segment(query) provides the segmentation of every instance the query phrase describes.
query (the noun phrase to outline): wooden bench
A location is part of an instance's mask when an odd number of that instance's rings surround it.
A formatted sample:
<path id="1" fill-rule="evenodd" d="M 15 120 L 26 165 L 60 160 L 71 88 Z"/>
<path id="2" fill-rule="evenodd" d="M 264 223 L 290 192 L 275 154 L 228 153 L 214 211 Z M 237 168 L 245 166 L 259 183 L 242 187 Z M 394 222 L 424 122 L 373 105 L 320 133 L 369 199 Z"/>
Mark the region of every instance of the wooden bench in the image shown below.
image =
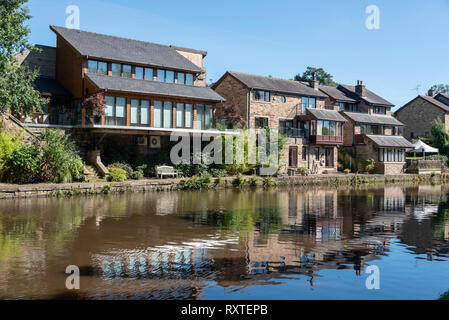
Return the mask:
<path id="1" fill-rule="evenodd" d="M 159 166 L 156 168 L 157 172 L 157 176 L 161 178 L 159 179 L 163 179 L 164 176 L 178 177 L 178 172 L 173 167 L 169 166 Z"/>

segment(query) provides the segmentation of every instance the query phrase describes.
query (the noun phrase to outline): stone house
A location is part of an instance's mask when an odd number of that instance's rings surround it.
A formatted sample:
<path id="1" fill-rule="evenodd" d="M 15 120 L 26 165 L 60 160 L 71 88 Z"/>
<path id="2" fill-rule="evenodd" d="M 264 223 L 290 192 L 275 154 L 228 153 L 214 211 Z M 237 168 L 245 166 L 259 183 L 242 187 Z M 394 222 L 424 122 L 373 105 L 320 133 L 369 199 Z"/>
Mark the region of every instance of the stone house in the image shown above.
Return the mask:
<path id="1" fill-rule="evenodd" d="M 155 153 L 171 145 L 170 134 L 176 132 L 191 134 L 205 132 L 215 132 L 215 106 L 224 99 L 205 84 L 206 70 L 202 64 L 207 52 L 194 49 L 163 45 L 54 26 L 49 26 L 56 36 L 56 47 L 41 46 L 42 52 L 25 52 L 17 57 L 19 62 L 40 70 L 40 75 L 34 86 L 42 95 L 51 98 L 48 106 L 40 113 L 35 112 L 31 118 L 23 119 L 24 125 L 36 130 L 50 127 L 63 128 L 74 133 L 79 143 L 85 143 L 87 148 L 100 150 L 106 141 L 135 146 L 143 153 Z M 83 104 L 85 98 L 100 92 L 107 102 L 102 115 L 91 114 Z"/>
<path id="2" fill-rule="evenodd" d="M 344 148 L 352 159 L 365 160 L 374 160 L 375 168 L 376 173 L 387 174 L 394 174 L 401 173 L 405 164 L 405 151 L 413 145 L 402 136 L 404 124 L 399 121 L 391 115 L 392 104 L 368 89 L 364 86 L 362 81 L 358 81 L 357 86 L 340 85 L 336 88 L 332 88 L 324 86 L 319 88 L 329 96 L 326 102 L 327 108 L 339 109 L 341 114 L 348 120 L 343 126 L 343 144 Z M 364 168 L 360 166 L 354 169 L 364 171 Z"/>
<path id="3" fill-rule="evenodd" d="M 309 84 L 294 81 L 228 71 L 212 86 L 215 91 L 227 100 L 218 104 L 218 108 L 231 108 L 240 114 L 245 121 L 247 129 L 258 129 L 266 127 L 278 130 L 288 138 L 281 155 L 283 166 L 282 170 L 304 167 L 309 169 L 313 173 L 331 173 L 337 171 L 337 161 L 338 155 L 337 146 L 343 144 L 342 126 L 346 119 L 334 110 L 327 110 L 324 105 L 328 96 L 320 90 L 318 81 L 313 81 Z"/>
<path id="4" fill-rule="evenodd" d="M 404 132 L 404 136 L 408 139 L 412 139 L 420 137 L 424 137 L 428 138 L 431 137 L 431 122 L 438 117 L 440 117 L 445 125 L 446 131 L 449 131 L 449 95 L 445 94 L 435 94 L 431 89 L 426 96 L 418 96 L 400 108 L 395 113 L 396 118 L 406 125 Z"/>

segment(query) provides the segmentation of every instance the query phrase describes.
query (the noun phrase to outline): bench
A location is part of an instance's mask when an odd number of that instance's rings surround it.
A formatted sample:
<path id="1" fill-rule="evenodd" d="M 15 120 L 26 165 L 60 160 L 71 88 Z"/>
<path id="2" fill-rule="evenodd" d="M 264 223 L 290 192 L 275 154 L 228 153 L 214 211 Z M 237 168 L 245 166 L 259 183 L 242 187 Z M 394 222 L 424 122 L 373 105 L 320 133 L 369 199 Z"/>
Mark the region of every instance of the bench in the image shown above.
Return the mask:
<path id="1" fill-rule="evenodd" d="M 178 177 L 178 172 L 173 167 L 169 166 L 159 166 L 156 168 L 157 172 L 157 176 L 161 178 L 159 179 L 163 179 L 164 176 Z"/>

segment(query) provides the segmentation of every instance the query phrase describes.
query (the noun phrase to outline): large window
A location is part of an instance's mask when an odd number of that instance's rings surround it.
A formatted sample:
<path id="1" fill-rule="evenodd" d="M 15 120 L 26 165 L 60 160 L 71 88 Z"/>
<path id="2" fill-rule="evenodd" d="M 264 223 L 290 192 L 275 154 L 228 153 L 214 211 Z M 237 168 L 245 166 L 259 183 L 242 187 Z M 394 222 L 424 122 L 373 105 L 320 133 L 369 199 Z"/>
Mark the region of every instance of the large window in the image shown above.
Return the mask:
<path id="1" fill-rule="evenodd" d="M 178 103 L 176 105 L 176 127 L 181 128 L 191 128 L 192 126 L 193 106 L 192 104 Z"/>
<path id="2" fill-rule="evenodd" d="M 93 60 L 88 60 L 88 72 L 91 73 L 105 75 L 107 75 L 108 71 L 108 66 L 106 62 L 101 62 Z"/>
<path id="3" fill-rule="evenodd" d="M 173 107 L 172 102 L 164 101 L 163 106 L 163 127 L 166 128 L 172 128 L 172 117 Z"/>
<path id="4" fill-rule="evenodd" d="M 254 90 L 253 93 L 253 100 L 257 101 L 261 101 L 270 102 L 270 92 L 268 91 L 258 90 Z"/>
<path id="5" fill-rule="evenodd" d="M 131 65 L 123 65 L 123 70 L 122 68 L 123 73 L 123 77 L 126 78 L 132 78 L 132 69 Z"/>
<path id="6" fill-rule="evenodd" d="M 379 114 L 386 114 L 386 107 L 382 107 L 376 106 L 374 109 L 374 113 Z"/>
<path id="7" fill-rule="evenodd" d="M 357 112 L 357 106 L 356 104 L 348 103 L 340 103 L 340 111 L 355 112 Z"/>
<path id="8" fill-rule="evenodd" d="M 209 105 L 203 105 L 199 104 L 196 106 L 197 110 L 197 129 L 206 130 L 212 128 L 213 120 L 213 107 Z"/>
<path id="9" fill-rule="evenodd" d="M 106 96 L 105 98 L 107 103 L 105 109 L 105 124 L 108 125 L 122 126 L 126 126 L 126 98 L 118 97 Z"/>
<path id="10" fill-rule="evenodd" d="M 140 112 L 139 105 L 139 100 L 135 99 L 131 99 L 131 113 L 130 122 L 132 126 L 136 126 L 139 125 Z"/>
<path id="11" fill-rule="evenodd" d="M 311 133 L 312 135 L 323 136 L 336 136 L 341 137 L 342 135 L 342 122 L 317 120 L 316 123 L 316 133 L 315 130 L 315 121 L 312 121 Z"/>
<path id="12" fill-rule="evenodd" d="M 306 108 L 316 108 L 316 98 L 306 97 L 302 97 L 302 113 L 305 114 L 306 110 Z"/>
<path id="13" fill-rule="evenodd" d="M 379 125 L 369 125 L 362 124 L 360 127 L 361 134 L 378 135 L 383 135 L 384 133 L 384 127 Z"/>
<path id="14" fill-rule="evenodd" d="M 392 130 L 392 134 L 398 136 L 402 136 L 403 134 L 403 127 L 393 127 Z"/>
<path id="15" fill-rule="evenodd" d="M 292 136 L 294 134 L 293 125 L 293 120 L 281 119 L 283 120 L 279 120 L 279 132 L 284 135 L 288 136 Z"/>
<path id="16" fill-rule="evenodd" d="M 382 148 L 380 149 L 379 150 L 378 161 L 381 162 L 404 162 L 405 160 L 405 151 L 406 150 L 402 149 Z"/>
<path id="17" fill-rule="evenodd" d="M 113 76 L 121 77 L 121 64 L 112 63 L 111 65 L 112 75 Z"/>
<path id="18" fill-rule="evenodd" d="M 161 128 L 162 126 L 162 119 L 163 115 L 162 111 L 163 107 L 163 102 L 161 101 L 154 101 L 154 115 L 153 113 L 154 121 L 154 127 L 157 128 Z"/>
<path id="19" fill-rule="evenodd" d="M 150 111 L 149 107 L 150 105 L 150 101 L 146 100 L 131 99 L 131 115 L 130 122 L 132 126 L 149 126 L 150 122 Z"/>

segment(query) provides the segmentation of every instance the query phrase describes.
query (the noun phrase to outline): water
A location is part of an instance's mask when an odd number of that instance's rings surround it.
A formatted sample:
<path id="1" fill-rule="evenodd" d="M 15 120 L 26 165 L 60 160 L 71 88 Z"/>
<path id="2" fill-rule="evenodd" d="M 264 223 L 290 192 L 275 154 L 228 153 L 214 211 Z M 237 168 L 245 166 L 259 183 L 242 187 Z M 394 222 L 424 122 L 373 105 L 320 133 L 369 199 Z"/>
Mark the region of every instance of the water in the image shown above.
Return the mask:
<path id="1" fill-rule="evenodd" d="M 311 188 L 305 189 L 291 188 L 267 190 L 184 192 L 130 194 L 64 199 L 28 199 L 0 201 L 0 299 L 47 299 L 58 298 L 81 299 L 438 299 L 449 292 L 449 186 L 395 186 L 386 188 L 340 189 Z M 65 288 L 66 277 L 65 270 L 68 265 L 78 265 L 81 271 L 80 290 L 70 291 Z M 368 266 L 378 266 L 380 290 L 367 290 Z"/>

